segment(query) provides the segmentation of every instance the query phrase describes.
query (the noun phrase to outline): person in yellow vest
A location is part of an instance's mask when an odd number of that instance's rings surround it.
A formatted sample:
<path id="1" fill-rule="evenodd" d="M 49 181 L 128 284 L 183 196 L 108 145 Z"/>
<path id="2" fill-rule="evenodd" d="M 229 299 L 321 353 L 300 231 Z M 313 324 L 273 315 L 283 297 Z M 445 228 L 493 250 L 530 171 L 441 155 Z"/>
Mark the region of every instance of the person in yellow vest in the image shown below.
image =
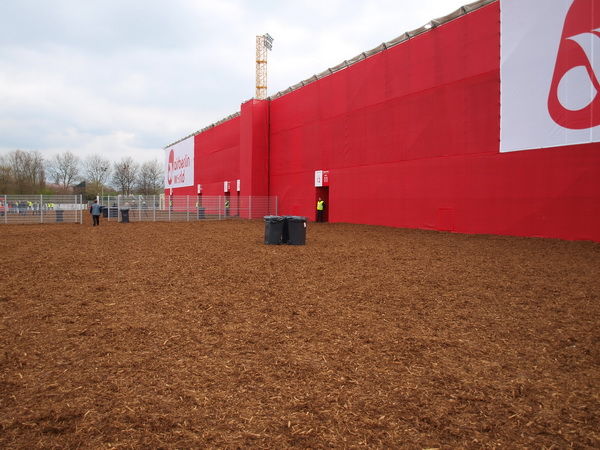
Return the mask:
<path id="1" fill-rule="evenodd" d="M 230 215 L 230 203 L 229 199 L 226 199 L 225 203 L 225 207 L 226 217 L 229 217 Z"/>
<path id="2" fill-rule="evenodd" d="M 316 222 L 323 222 L 323 214 L 325 207 L 325 203 L 320 196 L 317 203 L 317 215 Z"/>

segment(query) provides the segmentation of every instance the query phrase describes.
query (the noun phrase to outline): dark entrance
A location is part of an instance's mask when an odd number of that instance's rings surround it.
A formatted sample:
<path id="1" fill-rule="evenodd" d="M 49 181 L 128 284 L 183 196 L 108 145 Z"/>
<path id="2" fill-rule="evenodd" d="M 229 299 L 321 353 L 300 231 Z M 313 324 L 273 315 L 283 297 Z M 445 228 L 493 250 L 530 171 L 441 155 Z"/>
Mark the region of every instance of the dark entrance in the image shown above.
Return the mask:
<path id="1" fill-rule="evenodd" d="M 316 193 L 314 203 L 314 217 L 316 221 L 316 205 L 319 198 L 321 198 L 325 203 L 325 207 L 323 215 L 323 221 L 328 223 L 329 219 L 329 212 L 330 208 L 329 197 L 329 186 L 323 187 L 316 187 Z"/>

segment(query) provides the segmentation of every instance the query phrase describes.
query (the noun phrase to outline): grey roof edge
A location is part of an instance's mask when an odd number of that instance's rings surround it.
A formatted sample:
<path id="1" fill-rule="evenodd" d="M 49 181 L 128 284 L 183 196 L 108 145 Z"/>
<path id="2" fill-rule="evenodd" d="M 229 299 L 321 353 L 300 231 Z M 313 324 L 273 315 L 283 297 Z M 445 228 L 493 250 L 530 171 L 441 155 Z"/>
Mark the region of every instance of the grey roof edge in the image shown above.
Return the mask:
<path id="1" fill-rule="evenodd" d="M 269 101 L 275 99 L 294 91 L 311 83 L 348 67 L 354 64 L 417 36 L 465 15 L 473 11 L 500 0 L 478 0 L 463 6 L 462 6 L 455 11 L 445 16 L 431 20 L 430 22 L 421 27 L 411 31 L 406 32 L 401 35 L 370 50 L 364 52 L 324 71 L 315 75 L 269 97 Z"/>
<path id="2" fill-rule="evenodd" d="M 281 97 L 305 86 L 311 83 L 348 67 L 369 57 L 393 47 L 412 38 L 465 15 L 471 12 L 501 0 L 478 0 L 463 6 L 462 6 L 455 11 L 445 16 L 431 20 L 431 21 L 423 26 L 411 31 L 406 32 L 399 36 L 372 49 L 362 53 L 341 63 L 285 89 L 267 98 L 271 100 Z M 240 115 L 240 111 L 233 114 L 172 143 L 163 148 L 166 149 L 175 145 L 189 138 L 197 135 L 236 117 Z"/>
<path id="3" fill-rule="evenodd" d="M 208 126 L 201 129 L 182 138 L 164 147 L 163 149 L 166 149 L 186 140 L 191 137 L 195 136 L 204 132 L 219 125 L 236 117 L 240 115 L 239 111 L 215 122 Z"/>

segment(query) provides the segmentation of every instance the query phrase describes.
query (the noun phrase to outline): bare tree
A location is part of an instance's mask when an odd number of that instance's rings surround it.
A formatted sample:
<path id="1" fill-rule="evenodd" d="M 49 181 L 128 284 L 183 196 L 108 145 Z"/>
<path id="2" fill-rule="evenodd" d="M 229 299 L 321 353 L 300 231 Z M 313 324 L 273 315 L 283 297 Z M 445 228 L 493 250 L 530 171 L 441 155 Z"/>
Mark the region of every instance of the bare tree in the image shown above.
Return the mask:
<path id="1" fill-rule="evenodd" d="M 54 155 L 50 160 L 47 167 L 48 174 L 52 180 L 64 190 L 69 189 L 79 175 L 80 163 L 80 158 L 68 151 L 62 154 Z"/>
<path id="2" fill-rule="evenodd" d="M 109 159 L 96 154 L 87 157 L 83 162 L 83 174 L 90 193 L 97 194 L 102 193 L 112 173 L 111 163 Z"/>
<path id="3" fill-rule="evenodd" d="M 6 162 L 6 158 L 0 155 L 0 193 L 13 194 L 14 185 L 13 184 L 12 170 L 8 163 Z"/>
<path id="4" fill-rule="evenodd" d="M 26 159 L 25 170 L 26 178 L 29 182 L 31 187 L 32 193 L 39 193 L 45 186 L 45 173 L 44 164 L 45 166 L 44 158 L 38 150 L 28 152 L 28 156 Z"/>
<path id="5" fill-rule="evenodd" d="M 135 163 L 131 157 L 124 157 L 119 163 L 114 163 L 113 170 L 113 175 L 112 179 L 115 186 L 124 195 L 131 195 L 133 189 L 136 184 L 137 179 L 137 175 L 139 171 L 139 164 Z"/>
<path id="6" fill-rule="evenodd" d="M 5 159 L 6 166 L 11 177 L 13 186 L 13 190 L 15 194 L 34 194 L 40 192 L 45 186 L 45 181 L 44 160 L 39 151 L 23 151 L 18 149 L 9 153 Z"/>
<path id="7" fill-rule="evenodd" d="M 164 184 L 164 169 L 161 163 L 157 159 L 145 162 L 141 165 L 139 173 L 137 189 L 140 194 L 145 195 L 154 195 L 159 194 L 162 192 Z"/>

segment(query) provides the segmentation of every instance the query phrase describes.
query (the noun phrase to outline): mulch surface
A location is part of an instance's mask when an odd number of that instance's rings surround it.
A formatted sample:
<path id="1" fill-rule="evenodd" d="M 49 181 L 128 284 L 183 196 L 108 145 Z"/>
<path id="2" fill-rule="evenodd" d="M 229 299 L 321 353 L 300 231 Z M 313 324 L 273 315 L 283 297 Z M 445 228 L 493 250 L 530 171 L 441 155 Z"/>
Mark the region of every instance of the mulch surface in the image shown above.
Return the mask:
<path id="1" fill-rule="evenodd" d="M 94 229 L 87 214 L 84 224 L 0 225 L 0 448 L 440 448 L 600 448 L 600 243 L 457 234 L 346 224 L 308 224 L 306 245 L 263 245 L 264 222 L 232 219 L 221 222 L 103 224 Z"/>

